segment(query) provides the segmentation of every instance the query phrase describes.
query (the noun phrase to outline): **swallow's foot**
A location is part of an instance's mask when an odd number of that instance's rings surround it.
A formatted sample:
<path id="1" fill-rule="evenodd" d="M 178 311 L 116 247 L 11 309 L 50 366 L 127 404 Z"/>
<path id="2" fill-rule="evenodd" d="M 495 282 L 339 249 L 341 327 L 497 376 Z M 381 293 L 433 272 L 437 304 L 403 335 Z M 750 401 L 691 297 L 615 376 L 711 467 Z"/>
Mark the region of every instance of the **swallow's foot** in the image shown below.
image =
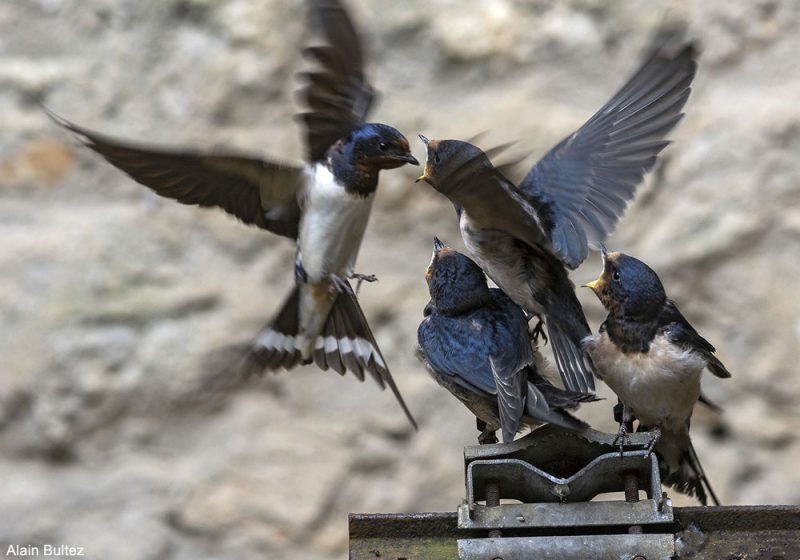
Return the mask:
<path id="1" fill-rule="evenodd" d="M 649 457 L 653 451 L 655 446 L 660 439 L 662 434 L 660 428 L 656 427 L 653 430 L 649 432 L 650 436 L 650 439 L 648 443 L 647 450 L 648 451 L 647 456 Z"/>
<path id="2" fill-rule="evenodd" d="M 624 452 L 624 446 L 629 442 L 628 430 L 625 422 L 620 422 L 618 432 L 615 438 L 612 443 L 612 445 L 619 445 L 620 456 L 622 456 Z"/>
<path id="3" fill-rule="evenodd" d="M 346 293 L 351 291 L 352 289 L 346 279 L 345 279 L 338 275 L 334 274 L 329 274 L 328 279 L 331 283 L 333 287 L 337 292 L 342 293 Z"/>
<path id="4" fill-rule="evenodd" d="M 364 281 L 370 283 L 375 282 L 379 279 L 374 274 L 366 275 L 358 273 L 351 273 L 348 278 L 357 280 L 356 290 L 354 291 L 358 294 L 361 286 Z"/>
<path id="5" fill-rule="evenodd" d="M 544 321 L 540 318 L 538 318 L 538 322 L 531 332 L 533 338 L 534 344 L 538 345 L 538 340 L 540 336 L 543 340 L 545 345 L 548 343 L 548 339 L 544 331 Z"/>
<path id="6" fill-rule="evenodd" d="M 486 422 L 476 417 L 476 427 L 481 433 L 478 438 L 479 445 L 492 444 L 499 443 L 496 434 L 496 430 L 492 430 Z"/>
<path id="7" fill-rule="evenodd" d="M 499 442 L 496 436 L 496 431 L 488 430 L 482 432 L 478 437 L 478 441 L 480 445 L 491 444 L 495 444 Z"/>

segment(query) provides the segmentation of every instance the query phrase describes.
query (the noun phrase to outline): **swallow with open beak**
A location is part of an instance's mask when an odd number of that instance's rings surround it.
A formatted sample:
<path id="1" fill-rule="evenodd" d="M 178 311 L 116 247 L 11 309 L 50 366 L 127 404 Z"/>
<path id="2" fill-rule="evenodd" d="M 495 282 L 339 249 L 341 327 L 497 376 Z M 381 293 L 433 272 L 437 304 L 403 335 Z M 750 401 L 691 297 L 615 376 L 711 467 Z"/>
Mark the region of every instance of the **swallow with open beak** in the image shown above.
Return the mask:
<path id="1" fill-rule="evenodd" d="M 652 433 L 650 449 L 655 451 L 661 460 L 665 483 L 684 493 L 695 496 L 705 505 L 709 494 L 716 505 L 720 504 L 705 475 L 689 436 L 690 421 L 694 406 L 701 397 L 700 387 L 701 373 L 706 369 L 719 378 L 728 378 L 732 375 L 714 354 L 715 348 L 696 331 L 668 297 L 657 274 L 642 261 L 619 252 L 608 254 L 603 246 L 603 270 L 598 279 L 585 285 L 595 293 L 609 314 L 597 334 L 586 337 L 584 343 L 595 364 L 597 375 L 617 394 L 624 407 L 619 436 L 623 441 L 627 433 L 625 425 L 635 417 L 639 422 L 639 430 L 646 430 Z"/>
<path id="2" fill-rule="evenodd" d="M 557 365 L 566 389 L 583 393 L 594 388 L 592 363 L 580 343 L 591 332 L 566 270 L 575 268 L 588 256 L 588 247 L 602 242 L 614 228 L 646 172 L 653 167 L 661 150 L 669 143 L 665 137 L 683 117 L 681 111 L 690 93 L 690 85 L 696 72 L 695 51 L 692 45 L 659 36 L 644 63 L 612 99 L 579 129 L 555 146 L 530 170 L 518 187 L 508 180 L 483 151 L 472 144 L 457 140 L 430 140 L 420 135 L 428 155 L 421 178 L 451 200 L 459 217 L 461 233 L 468 251 L 488 276 L 525 311 L 544 319 Z"/>
<path id="3" fill-rule="evenodd" d="M 431 298 L 424 311 L 424 318 L 418 329 L 417 355 L 437 382 L 457 398 L 476 416 L 481 433 L 479 443 L 496 443 L 495 432 L 500 428 L 504 442 L 510 442 L 523 425 L 534 426 L 550 423 L 571 429 L 579 429 L 587 426 L 566 412 L 577 408 L 580 403 L 595 400 L 594 394 L 582 394 L 554 387 L 539 371 L 544 365 L 541 355 L 533 347 L 524 311 L 499 289 L 489 289 L 484 273 L 474 261 L 435 239 L 432 260 L 425 274 Z"/>
<path id="4" fill-rule="evenodd" d="M 367 372 L 382 387 L 389 386 L 411 422 L 416 425 L 402 398 L 347 279 L 375 280 L 354 272 L 355 261 L 365 232 L 381 170 L 419 163 L 410 152 L 408 140 L 396 129 L 385 124 L 365 122 L 376 93 L 364 74 L 364 58 L 359 35 L 340 0 L 307 0 L 311 23 L 324 41 L 303 51 L 317 67 L 301 76 L 306 82 L 299 95 L 308 109 L 297 118 L 304 125 L 308 159 L 305 165 L 287 165 L 274 160 L 239 154 L 213 154 L 132 144 L 90 131 L 51 114 L 58 123 L 79 136 L 86 145 L 141 184 L 161 195 L 185 204 L 222 208 L 242 221 L 296 241 L 295 285 L 272 321 L 250 343 L 244 365 L 247 372 L 293 368 L 300 363 L 315 363 L 322 369 L 332 368 L 341 374 L 349 370 L 362 380 Z"/>

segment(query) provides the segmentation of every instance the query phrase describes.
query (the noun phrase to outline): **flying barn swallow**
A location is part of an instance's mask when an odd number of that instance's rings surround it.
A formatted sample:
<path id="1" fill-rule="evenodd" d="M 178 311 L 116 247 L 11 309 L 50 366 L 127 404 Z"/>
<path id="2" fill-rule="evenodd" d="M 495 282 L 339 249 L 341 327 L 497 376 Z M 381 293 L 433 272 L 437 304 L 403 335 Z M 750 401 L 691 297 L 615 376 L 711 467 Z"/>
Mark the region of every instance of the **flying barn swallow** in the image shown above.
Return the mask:
<path id="1" fill-rule="evenodd" d="M 494 443 L 496 430 L 501 429 L 503 442 L 511 442 L 523 423 L 536 426 L 549 423 L 573 429 L 583 428 L 586 424 L 569 415 L 566 410 L 574 409 L 582 402 L 595 399 L 594 394 L 582 394 L 560 389 L 549 383 L 540 373 L 541 357 L 532 347 L 527 318 L 523 310 L 499 289 L 488 287 L 485 275 L 476 263 L 435 239 L 432 259 L 426 274 L 431 299 L 424 311 L 425 317 L 418 329 L 417 355 L 437 382 L 459 399 L 477 418 L 481 431 L 480 443 Z"/>
<path id="2" fill-rule="evenodd" d="M 545 320 L 556 363 L 566 389 L 583 393 L 594 388 L 592 362 L 581 347 L 581 340 L 591 332 L 565 267 L 574 269 L 587 257 L 589 245 L 599 244 L 611 233 L 646 172 L 652 168 L 660 151 L 670 143 L 664 138 L 683 117 L 681 111 L 690 93 L 690 86 L 696 71 L 695 50 L 690 43 L 676 48 L 662 37 L 633 77 L 584 125 L 549 151 L 528 173 L 518 187 L 508 180 L 480 148 L 458 140 L 429 140 L 420 134 L 427 151 L 425 170 L 421 178 L 452 201 L 459 218 L 460 228 L 466 247 L 485 273 L 513 300 L 527 311 Z"/>
<path id="3" fill-rule="evenodd" d="M 709 493 L 715 504 L 719 502 L 705 475 L 689 436 L 690 421 L 694 406 L 701 398 L 700 385 L 701 373 L 705 368 L 719 378 L 729 378 L 731 374 L 714 354 L 715 348 L 696 331 L 667 296 L 658 275 L 642 261 L 618 252 L 608 254 L 603 247 L 603 271 L 598 279 L 585 285 L 594 291 L 609 314 L 597 334 L 588 336 L 583 342 L 593 359 L 597 374 L 619 397 L 624 406 L 623 418 L 620 424 L 620 438 L 625 438 L 625 423 L 635 417 L 639 422 L 639 430 L 652 431 L 651 449 L 661 458 L 667 484 L 698 499 L 705 505 Z"/>
<path id="4" fill-rule="evenodd" d="M 365 75 L 361 41 L 347 12 L 339 0 L 308 0 L 311 24 L 322 34 L 326 44 L 311 46 L 303 52 L 317 65 L 312 71 L 301 74 L 306 83 L 299 93 L 307 108 L 297 119 L 304 124 L 308 160 L 304 166 L 287 165 L 274 160 L 238 154 L 214 155 L 179 149 L 164 149 L 120 141 L 88 130 L 51 114 L 57 122 L 78 135 L 86 145 L 124 172 L 159 195 L 202 207 L 220 207 L 242 221 L 296 241 L 295 285 L 276 316 L 250 343 L 245 367 L 257 370 L 289 369 L 313 361 L 322 369 L 332 368 L 341 374 L 349 370 L 363 380 L 366 371 L 383 387 L 389 385 L 412 424 L 416 425 L 396 386 L 347 278 L 374 279 L 354 273 L 355 262 L 367 225 L 380 171 L 418 162 L 410 152 L 408 140 L 392 126 L 365 121 L 376 94 Z"/>

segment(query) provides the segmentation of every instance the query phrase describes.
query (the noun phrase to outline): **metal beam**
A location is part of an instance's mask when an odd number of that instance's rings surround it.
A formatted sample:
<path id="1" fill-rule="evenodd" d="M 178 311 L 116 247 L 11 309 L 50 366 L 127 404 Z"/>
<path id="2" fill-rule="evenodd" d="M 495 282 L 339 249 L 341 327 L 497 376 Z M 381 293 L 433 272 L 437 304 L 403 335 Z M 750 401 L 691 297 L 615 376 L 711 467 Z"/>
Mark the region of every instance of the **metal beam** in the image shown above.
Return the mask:
<path id="1" fill-rule="evenodd" d="M 800 506 L 726 506 L 722 507 L 703 507 L 673 508 L 674 522 L 671 533 L 678 559 L 691 558 L 695 560 L 727 558 L 746 558 L 750 560 L 800 559 Z M 458 539 L 487 539 L 485 531 L 458 529 L 457 513 L 396 514 L 350 514 L 350 560 L 453 560 L 459 558 Z M 575 537 L 565 528 L 560 535 L 546 535 L 556 546 L 559 539 Z M 545 536 L 533 531 L 531 535 L 521 535 L 511 531 L 503 531 L 504 537 Z M 596 549 L 588 548 L 583 551 L 587 558 L 598 558 Z M 638 535 L 628 535 L 635 543 Z M 631 559 L 636 549 L 632 549 Z"/>

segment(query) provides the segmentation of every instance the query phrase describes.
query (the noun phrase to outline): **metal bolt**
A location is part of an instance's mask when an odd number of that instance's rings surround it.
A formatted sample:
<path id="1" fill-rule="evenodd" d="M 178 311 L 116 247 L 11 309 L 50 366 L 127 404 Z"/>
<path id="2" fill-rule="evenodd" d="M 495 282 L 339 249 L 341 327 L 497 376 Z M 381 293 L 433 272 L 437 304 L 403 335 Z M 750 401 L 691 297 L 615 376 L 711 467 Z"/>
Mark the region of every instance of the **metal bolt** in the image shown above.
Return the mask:
<path id="1" fill-rule="evenodd" d="M 662 492 L 662 493 L 657 503 L 657 508 L 659 512 L 662 512 L 668 500 L 668 496 L 666 492 Z"/>
<path id="2" fill-rule="evenodd" d="M 638 471 L 634 470 L 628 470 L 623 472 L 623 476 L 625 488 L 625 501 L 631 503 L 635 503 L 639 501 Z M 628 534 L 642 534 L 642 529 L 641 525 L 633 525 L 628 528 Z"/>
<path id="3" fill-rule="evenodd" d="M 638 478 L 638 471 L 632 470 L 623 471 L 625 490 L 625 498 L 626 502 L 634 503 L 639 501 L 638 491 L 639 493 Z"/>
<path id="4" fill-rule="evenodd" d="M 557 495 L 563 502 L 571 492 L 569 485 L 563 484 L 559 484 L 554 486 L 553 491 Z"/>
<path id="5" fill-rule="evenodd" d="M 495 480 L 487 480 L 486 485 L 486 507 L 494 507 L 499 505 L 499 483 Z M 498 538 L 502 536 L 502 532 L 498 529 L 493 529 L 489 531 L 489 538 Z"/>

